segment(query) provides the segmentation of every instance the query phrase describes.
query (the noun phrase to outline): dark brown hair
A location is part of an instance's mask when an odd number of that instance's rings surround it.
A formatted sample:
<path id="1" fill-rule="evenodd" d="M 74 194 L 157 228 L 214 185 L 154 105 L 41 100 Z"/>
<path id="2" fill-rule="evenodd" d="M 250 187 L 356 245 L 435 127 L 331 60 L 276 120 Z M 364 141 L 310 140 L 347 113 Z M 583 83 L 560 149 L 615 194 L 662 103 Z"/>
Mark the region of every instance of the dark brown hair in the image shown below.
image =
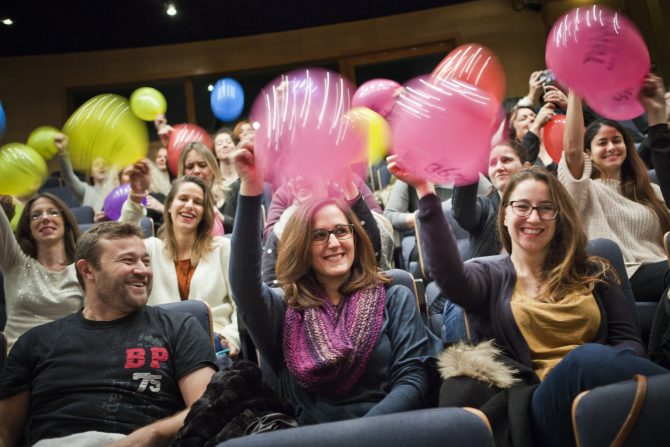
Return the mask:
<path id="1" fill-rule="evenodd" d="M 543 265 L 542 277 L 538 279 L 541 285 L 540 299 L 549 302 L 558 302 L 568 294 L 586 288 L 591 292 L 596 284 L 605 282 L 604 274 L 614 271 L 608 262 L 602 258 L 588 255 L 586 248 L 588 240 L 583 224 L 572 198 L 565 188 L 556 177 L 543 168 L 531 167 L 520 171 L 511 178 L 502 199 L 498 217 L 498 228 L 500 239 L 504 248 L 508 253 L 512 254 L 512 242 L 507 228 L 504 223 L 505 216 L 510 196 L 521 182 L 528 180 L 535 180 L 545 183 L 548 188 L 551 202 L 556 205 L 558 212 L 556 219 L 556 230 Z"/>
<path id="2" fill-rule="evenodd" d="M 68 264 L 74 262 L 77 241 L 80 235 L 80 231 L 76 219 L 65 202 L 56 196 L 50 193 L 40 193 L 31 197 L 24 206 L 24 210 L 19 219 L 16 230 L 16 238 L 23 251 L 29 256 L 37 259 L 37 246 L 30 227 L 31 222 L 30 215 L 33 204 L 40 198 L 45 198 L 51 201 L 61 211 L 64 224 L 64 242 Z"/>
<path id="3" fill-rule="evenodd" d="M 621 166 L 620 183 L 620 192 L 625 197 L 648 207 L 655 213 L 659 221 L 663 234 L 670 230 L 670 214 L 664 202 L 658 198 L 652 187 L 646 166 L 638 154 L 630 133 L 617 122 L 605 119 L 598 119 L 587 127 L 584 134 L 584 146 L 587 153 L 591 153 L 591 143 L 602 126 L 612 127 L 623 136 L 626 149 L 626 155 Z M 604 176 L 594 163 L 591 178 L 595 179 Z"/>
<path id="4" fill-rule="evenodd" d="M 349 295 L 355 291 L 379 284 L 388 284 L 391 280 L 378 271 L 373 247 L 366 233 L 355 215 L 347 205 L 342 201 L 330 198 L 310 200 L 298 207 L 287 223 L 280 241 L 276 266 L 276 272 L 277 278 L 289 306 L 299 310 L 320 306 L 324 303 L 317 295 L 321 287 L 312 268 L 311 251 L 311 234 L 314 229 L 312 222 L 314 217 L 319 210 L 328 205 L 334 205 L 342 211 L 349 222 L 354 225 L 354 244 L 355 248 L 354 259 L 349 278 L 340 287 L 339 292 L 344 296 Z"/>

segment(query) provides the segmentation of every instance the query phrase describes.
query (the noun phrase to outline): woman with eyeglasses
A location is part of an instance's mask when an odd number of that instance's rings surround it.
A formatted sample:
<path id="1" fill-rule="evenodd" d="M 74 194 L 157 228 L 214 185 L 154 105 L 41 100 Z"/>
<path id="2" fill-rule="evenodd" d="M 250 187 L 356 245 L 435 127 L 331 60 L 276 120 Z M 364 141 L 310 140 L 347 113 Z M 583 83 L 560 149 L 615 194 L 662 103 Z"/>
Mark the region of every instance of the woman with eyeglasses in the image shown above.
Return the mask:
<path id="1" fill-rule="evenodd" d="M 7 321 L 4 330 L 7 337 L 9 347 L 25 332 L 32 327 L 49 322 L 78 311 L 83 307 L 83 294 L 77 280 L 74 259 L 76 241 L 80 234 L 75 218 L 63 201 L 54 195 L 47 193 L 41 193 L 30 198 L 26 204 L 18 222 L 15 238 L 5 211 L 6 206 L 11 203 L 11 196 L 0 196 L 3 210 L 0 214 L 0 270 L 3 274 Z"/>
<path id="2" fill-rule="evenodd" d="M 571 407 L 573 399 L 582 391 L 611 383 L 632 379 L 637 374 L 651 375 L 669 372 L 647 360 L 632 310 L 609 264 L 601 258 L 589 256 L 586 251 L 587 238 L 573 201 L 558 179 L 543 168 L 535 167 L 522 170 L 510 179 L 502 199 L 497 221 L 499 236 L 507 255 L 464 262 L 459 255 L 457 244 L 430 183 L 409 174 L 392 158 L 388 167 L 392 173 L 416 187 L 420 195 L 418 220 L 425 245 L 426 260 L 434 279 L 451 300 L 464 308 L 480 338 L 491 338 L 515 363 L 514 378 L 525 380 L 525 393 L 510 394 L 509 405 L 521 405 L 509 413 L 517 415 L 530 414 L 531 434 L 516 426 L 523 436 L 532 436 L 537 446 L 574 446 L 571 425 Z M 443 385 L 440 403 L 452 403 Z M 445 366 L 450 366 L 451 352 L 440 358 Z"/>
<path id="3" fill-rule="evenodd" d="M 670 271 L 662 243 L 663 234 L 670 230 L 670 212 L 664 203 L 660 187 L 650 182 L 647 169 L 637 152 L 631 136 L 619 123 L 604 119 L 598 119 L 584 129 L 581 97 L 570 92 L 564 142 L 564 155 L 558 167 L 558 177 L 573 197 L 580 212 L 589 238 L 609 238 L 616 242 L 621 249 L 626 265 L 626 269 L 636 301 L 658 301 L 670 284 Z M 661 135 L 667 128 L 663 82 L 658 76 L 650 75 L 643 83 L 640 100 L 647 112 L 649 123 L 649 143 L 653 150 L 668 151 L 668 144 Z M 669 185 L 670 180 L 661 175 L 658 180 L 662 184 Z"/>
<path id="4" fill-rule="evenodd" d="M 260 206 L 264 183 L 256 169 L 251 146 L 235 150 L 232 156 L 241 180 L 236 220 L 246 225 L 235 225 L 231 245 L 230 282 L 240 315 L 264 360 L 277 376 L 281 393 L 296 406 L 300 424 L 309 424 L 391 413 L 419 408 L 425 405 L 430 381 L 430 358 L 439 348 L 439 341 L 427 332 L 411 292 L 403 286 L 389 285 L 390 279 L 377 270 L 373 248 L 360 222 L 346 203 L 335 199 L 315 199 L 300 205 L 286 224 L 279 246 L 277 272 L 280 289 L 269 288 L 261 280 L 261 261 Z"/>

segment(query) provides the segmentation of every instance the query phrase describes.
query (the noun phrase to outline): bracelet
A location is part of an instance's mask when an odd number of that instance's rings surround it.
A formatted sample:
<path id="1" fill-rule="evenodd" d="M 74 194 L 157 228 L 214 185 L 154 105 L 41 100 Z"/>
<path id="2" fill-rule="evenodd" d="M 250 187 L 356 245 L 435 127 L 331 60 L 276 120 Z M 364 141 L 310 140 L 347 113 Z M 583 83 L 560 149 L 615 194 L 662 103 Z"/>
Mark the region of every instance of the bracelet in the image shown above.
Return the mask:
<path id="1" fill-rule="evenodd" d="M 132 199 L 136 199 L 140 201 L 145 198 L 146 198 L 147 194 L 146 192 L 140 193 L 131 192 L 129 195 L 129 198 Z"/>

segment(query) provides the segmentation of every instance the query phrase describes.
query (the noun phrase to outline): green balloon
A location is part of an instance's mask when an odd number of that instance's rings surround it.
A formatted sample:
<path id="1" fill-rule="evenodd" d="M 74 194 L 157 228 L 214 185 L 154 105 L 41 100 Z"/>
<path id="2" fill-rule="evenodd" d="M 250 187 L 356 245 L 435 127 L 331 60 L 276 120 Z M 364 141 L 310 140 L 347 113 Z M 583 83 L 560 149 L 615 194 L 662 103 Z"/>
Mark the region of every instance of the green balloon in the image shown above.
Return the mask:
<path id="1" fill-rule="evenodd" d="M 4 194 L 22 197 L 28 196 L 36 192 L 44 182 L 47 176 L 47 166 L 45 161 L 39 153 L 27 145 L 20 143 L 10 143 L 0 147 L 0 194 Z"/>
<path id="2" fill-rule="evenodd" d="M 58 151 L 54 141 L 55 137 L 60 131 L 54 127 L 48 126 L 41 126 L 32 131 L 26 144 L 35 150 L 47 161 L 48 161 L 55 157 Z"/>
<path id="3" fill-rule="evenodd" d="M 150 87 L 142 87 L 135 90 L 130 97 L 130 108 L 136 116 L 145 121 L 154 121 L 158 115 L 166 113 L 167 107 L 166 100 L 160 91 Z"/>
<path id="4" fill-rule="evenodd" d="M 97 158 L 101 158 L 109 164 L 121 168 L 136 162 L 145 157 L 148 151 L 148 133 L 146 124 L 138 119 L 131 111 L 127 99 L 115 94 L 101 94 L 89 100 L 77 109 L 64 125 L 63 131 L 69 138 L 69 155 L 74 169 L 88 172 L 93 161 Z"/>

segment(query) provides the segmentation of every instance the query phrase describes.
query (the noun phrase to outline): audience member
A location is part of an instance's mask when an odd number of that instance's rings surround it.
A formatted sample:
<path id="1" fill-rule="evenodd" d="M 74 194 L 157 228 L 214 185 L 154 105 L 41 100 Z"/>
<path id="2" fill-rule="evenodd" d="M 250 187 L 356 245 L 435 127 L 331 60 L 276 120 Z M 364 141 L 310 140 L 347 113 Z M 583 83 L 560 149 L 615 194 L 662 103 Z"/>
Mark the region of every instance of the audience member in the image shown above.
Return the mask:
<path id="1" fill-rule="evenodd" d="M 586 249 L 587 239 L 577 209 L 567 191 L 553 175 L 539 166 L 522 170 L 510 180 L 501 199 L 502 207 L 498 217 L 499 236 L 508 256 L 465 263 L 460 258 L 455 238 L 442 212 L 439 200 L 429 182 L 409 176 L 398 163 L 389 163 L 389 169 L 398 177 L 415 186 L 420 196 L 418 218 L 429 268 L 440 287 L 453 301 L 463 307 L 476 328 L 485 328 L 485 335 L 493 339 L 521 368 L 531 369 L 525 401 L 530 414 L 530 425 L 535 444 L 546 446 L 566 446 L 575 445 L 571 425 L 571 408 L 573 400 L 581 391 L 633 378 L 635 374 L 654 375 L 669 372 L 644 358 L 645 352 L 631 307 L 617 282 L 611 267 L 604 259 L 588 256 Z M 441 394 L 442 403 L 449 403 L 449 395 Z"/>
<path id="2" fill-rule="evenodd" d="M 220 173 L 224 187 L 228 190 L 226 194 L 226 199 L 222 212 L 224 216 L 224 225 L 226 233 L 231 233 L 234 226 L 234 221 L 240 184 L 238 175 L 233 165 L 228 156 L 235 147 L 232 132 L 229 128 L 222 128 L 214 135 L 214 142 L 216 157 L 218 160 Z"/>
<path id="3" fill-rule="evenodd" d="M 115 446 L 134 446 L 167 445 L 182 425 L 190 405 L 202 395 L 214 371 L 215 359 L 208 337 L 193 316 L 145 306 L 151 289 L 152 275 L 149 255 L 143 246 L 141 230 L 132 224 L 105 222 L 91 229 L 80 238 L 76 253 L 77 276 L 85 292 L 85 306 L 82 311 L 30 330 L 19 339 L 9 356 L 0 376 L 0 442 L 7 446 L 15 446 L 26 430 L 28 444 L 40 446 L 69 445 L 106 445 L 116 439 Z"/>
<path id="4" fill-rule="evenodd" d="M 0 268 L 4 277 L 4 291 L 7 319 L 4 329 L 10 349 L 21 334 L 33 327 L 78 311 L 83 307 L 82 291 L 77 281 L 74 264 L 75 246 L 79 231 L 75 218 L 63 201 L 49 193 L 43 193 L 34 196 L 28 200 L 20 217 L 15 238 L 5 213 L 6 205 L 13 206 L 11 196 L 0 196 L 0 200 L 3 210 L 0 214 Z"/>
<path id="5" fill-rule="evenodd" d="M 155 159 L 152 165 L 152 173 L 151 184 L 149 190 L 154 193 L 158 193 L 164 196 L 169 192 L 171 185 L 171 180 L 167 165 L 167 159 L 168 153 L 166 147 L 160 147 L 157 152 Z"/>
<path id="6" fill-rule="evenodd" d="M 277 287 L 277 274 L 276 269 L 279 243 L 287 223 L 296 210 L 302 205 L 316 199 L 327 197 L 327 186 L 322 180 L 303 176 L 296 176 L 287 183 L 295 198 L 294 204 L 283 212 L 279 221 L 272 229 L 264 245 L 262 260 L 262 281 L 270 286 Z M 372 245 L 376 258 L 378 260 L 381 247 L 380 229 L 377 224 L 376 220 L 356 186 L 351 179 L 345 186 L 344 197 L 348 205 L 361 223 Z"/>
<path id="7" fill-rule="evenodd" d="M 657 301 L 670 284 L 670 270 L 661 242 L 663 234 L 670 229 L 670 212 L 663 201 L 660 188 L 650 182 L 646 167 L 640 158 L 627 131 L 617 122 L 601 119 L 595 121 L 584 131 L 581 98 L 571 91 L 565 130 L 564 155 L 558 167 L 558 176 L 572 196 L 583 219 L 589 239 L 602 237 L 614 240 L 621 248 L 635 298 L 639 301 Z M 654 100 L 642 95 L 641 100 L 647 109 Z M 662 182 L 670 182 L 670 178 L 658 178 Z"/>
<path id="8" fill-rule="evenodd" d="M 228 265 L 230 253 L 230 242 L 227 238 L 210 234 L 214 219 L 211 193 L 202 177 L 184 176 L 174 182 L 166 200 L 162 226 L 157 237 L 145 238 L 144 242 L 151 258 L 151 266 L 157 276 L 148 303 L 152 305 L 191 299 L 203 301 L 209 304 L 212 310 L 214 329 L 222 346 L 229 348 L 231 356 L 236 356 L 240 346 L 236 307 L 231 297 L 228 279 Z M 137 223 L 142 217 L 143 211 L 140 203 L 150 182 L 148 160 L 135 164 L 131 176 L 132 193 L 122 208 L 121 221 Z"/>
<path id="9" fill-rule="evenodd" d="M 425 405 L 430 381 L 430 358 L 439 348 L 439 341 L 429 333 L 423 323 L 411 292 L 403 286 L 388 286 L 389 279 L 377 271 L 371 243 L 351 210 L 342 202 L 332 199 L 315 200 L 299 207 L 287 223 L 280 242 L 277 271 L 282 290 L 269 288 L 260 279 L 261 235 L 257 228 L 261 218 L 260 203 L 264 185 L 255 167 L 253 153 L 244 147 L 232 155 L 241 180 L 237 219 L 247 224 L 236 226 L 232 238 L 231 285 L 241 316 L 261 355 L 278 377 L 282 394 L 297 407 L 299 422 L 307 424 L 384 414 L 419 408 Z"/>

